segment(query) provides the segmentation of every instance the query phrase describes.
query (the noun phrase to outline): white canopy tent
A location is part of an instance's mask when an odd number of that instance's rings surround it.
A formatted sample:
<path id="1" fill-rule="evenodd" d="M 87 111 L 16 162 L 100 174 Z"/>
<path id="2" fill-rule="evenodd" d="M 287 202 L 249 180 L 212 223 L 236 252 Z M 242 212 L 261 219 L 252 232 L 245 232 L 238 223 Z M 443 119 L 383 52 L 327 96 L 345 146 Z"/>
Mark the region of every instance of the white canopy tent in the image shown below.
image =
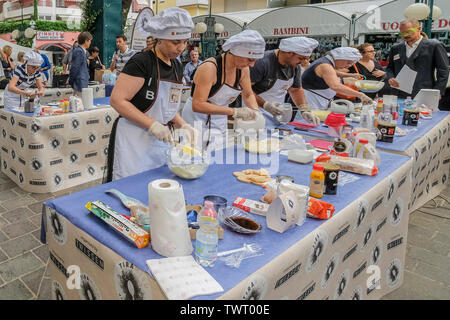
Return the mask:
<path id="1" fill-rule="evenodd" d="M 224 27 L 224 32 L 218 35 L 218 39 L 226 39 L 236 34 L 237 34 L 243 30 L 243 23 L 239 22 L 239 21 L 223 15 L 213 15 L 215 19 L 216 23 L 221 23 Z M 194 25 L 200 22 L 204 22 L 206 17 L 209 15 L 202 15 L 193 17 Z M 196 33 L 192 33 L 192 38 L 196 40 L 200 39 L 200 34 Z"/>

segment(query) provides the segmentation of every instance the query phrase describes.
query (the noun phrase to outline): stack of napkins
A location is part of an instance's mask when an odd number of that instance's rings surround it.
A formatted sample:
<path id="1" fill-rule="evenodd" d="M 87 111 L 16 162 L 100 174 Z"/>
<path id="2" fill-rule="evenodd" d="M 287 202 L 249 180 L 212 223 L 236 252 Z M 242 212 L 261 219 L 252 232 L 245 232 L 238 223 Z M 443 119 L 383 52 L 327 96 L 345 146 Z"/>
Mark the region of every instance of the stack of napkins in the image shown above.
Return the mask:
<path id="1" fill-rule="evenodd" d="M 151 272 L 169 300 L 184 300 L 195 296 L 212 294 L 224 291 L 220 284 L 202 267 L 196 262 L 192 256 L 183 256 L 181 257 L 172 257 L 168 258 L 147 260 L 146 262 Z"/>

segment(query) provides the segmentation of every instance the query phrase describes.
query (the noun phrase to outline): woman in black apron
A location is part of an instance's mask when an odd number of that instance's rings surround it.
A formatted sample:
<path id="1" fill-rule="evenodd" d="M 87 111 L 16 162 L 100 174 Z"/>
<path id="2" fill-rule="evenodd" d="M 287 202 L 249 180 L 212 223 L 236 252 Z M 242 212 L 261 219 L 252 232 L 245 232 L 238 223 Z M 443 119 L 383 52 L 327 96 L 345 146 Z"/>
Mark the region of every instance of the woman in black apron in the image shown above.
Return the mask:
<path id="1" fill-rule="evenodd" d="M 107 182 L 132 175 L 164 165 L 166 161 L 166 152 L 173 140 L 171 128 L 183 129 L 186 136 L 192 141 L 197 132 L 185 122 L 177 112 L 179 108 L 181 99 L 183 68 L 180 62 L 176 59 L 185 48 L 194 25 L 190 16 L 186 10 L 174 7 L 165 10 L 151 19 L 147 27 L 156 40 L 154 49 L 138 53 L 131 58 L 118 78 L 111 95 L 111 105 L 120 115 L 113 127 L 108 154 L 108 167 Z"/>

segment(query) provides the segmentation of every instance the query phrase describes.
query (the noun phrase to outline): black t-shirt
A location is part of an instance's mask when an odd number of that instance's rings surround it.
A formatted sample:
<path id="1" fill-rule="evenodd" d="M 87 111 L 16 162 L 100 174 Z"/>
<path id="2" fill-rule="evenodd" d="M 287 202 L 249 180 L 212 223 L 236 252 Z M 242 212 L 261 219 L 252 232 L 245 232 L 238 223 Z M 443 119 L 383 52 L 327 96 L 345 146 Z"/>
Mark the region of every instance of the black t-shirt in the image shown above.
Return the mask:
<path id="1" fill-rule="evenodd" d="M 134 97 L 130 101 L 133 105 L 141 111 L 146 112 L 153 104 L 157 96 L 158 81 L 157 62 L 159 66 L 159 79 L 173 82 L 182 83 L 183 71 L 183 66 L 178 60 L 174 59 L 171 60 L 171 66 L 168 65 L 156 56 L 153 51 L 143 51 L 135 54 L 127 63 L 121 72 L 131 76 L 143 78 L 145 79 L 144 84 Z"/>
<path id="2" fill-rule="evenodd" d="M 294 77 L 292 88 L 299 88 L 302 86 L 301 79 L 301 70 L 300 66 L 294 67 L 279 65 L 278 58 L 274 50 L 266 51 L 263 58 L 256 61 L 254 67 L 250 67 L 250 72 L 251 82 L 255 84 L 251 87 L 256 94 L 259 94 L 268 90 L 273 86 L 278 79 L 283 80 L 288 80 Z"/>
<path id="3" fill-rule="evenodd" d="M 98 69 L 102 69 L 102 68 L 99 57 L 97 57 L 93 59 L 88 59 L 89 63 L 88 69 L 89 68 L 90 81 L 94 81 L 95 77 L 95 70 Z"/>

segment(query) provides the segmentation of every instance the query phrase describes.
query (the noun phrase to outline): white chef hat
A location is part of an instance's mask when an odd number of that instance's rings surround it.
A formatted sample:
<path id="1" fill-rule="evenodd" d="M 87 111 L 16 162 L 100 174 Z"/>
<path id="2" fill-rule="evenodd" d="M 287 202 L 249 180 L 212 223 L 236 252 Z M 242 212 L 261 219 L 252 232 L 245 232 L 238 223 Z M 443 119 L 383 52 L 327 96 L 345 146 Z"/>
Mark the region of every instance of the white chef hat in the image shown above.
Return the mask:
<path id="1" fill-rule="evenodd" d="M 312 52 L 317 48 L 319 44 L 317 40 L 311 38 L 305 37 L 292 37 L 288 38 L 280 40 L 279 50 L 287 52 L 292 52 L 302 56 L 311 56 Z"/>
<path id="2" fill-rule="evenodd" d="M 190 15 L 187 10 L 176 7 L 171 7 L 166 9 L 157 15 L 150 18 L 147 25 L 143 27 L 153 38 L 160 39 L 176 40 L 187 39 L 191 38 L 191 32 L 194 27 L 194 24 Z"/>
<path id="3" fill-rule="evenodd" d="M 360 53 L 358 49 L 350 47 L 339 47 L 341 48 L 336 48 L 330 51 L 330 53 L 336 61 L 337 60 L 349 60 L 354 62 L 354 63 L 362 59 L 362 55 Z"/>
<path id="4" fill-rule="evenodd" d="M 44 61 L 41 55 L 40 54 L 33 51 L 28 51 L 23 57 L 23 58 L 27 63 L 28 65 L 35 66 L 40 66 L 42 65 Z"/>
<path id="5" fill-rule="evenodd" d="M 265 42 L 263 38 L 257 31 L 253 30 L 245 30 L 231 37 L 221 46 L 224 51 L 229 51 L 234 55 L 242 57 L 258 59 L 264 57 L 265 46 Z"/>

